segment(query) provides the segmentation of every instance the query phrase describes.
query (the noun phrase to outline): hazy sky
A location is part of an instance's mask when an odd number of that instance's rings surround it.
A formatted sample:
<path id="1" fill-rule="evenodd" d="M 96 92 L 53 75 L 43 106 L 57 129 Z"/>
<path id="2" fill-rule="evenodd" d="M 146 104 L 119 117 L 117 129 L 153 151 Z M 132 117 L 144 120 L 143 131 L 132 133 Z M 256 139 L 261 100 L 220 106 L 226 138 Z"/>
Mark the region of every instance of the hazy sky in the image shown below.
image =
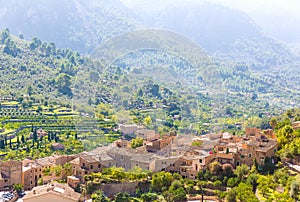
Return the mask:
<path id="1" fill-rule="evenodd" d="M 212 2 L 243 11 L 247 14 L 262 28 L 265 33 L 275 36 L 277 38 L 282 40 L 295 42 L 296 41 L 300 42 L 300 0 L 205 0 L 211 2 Z M 171 3 L 179 3 L 196 2 L 200 2 L 204 0 L 157 0 L 158 4 L 163 2 L 165 5 L 168 1 Z M 143 0 L 121 0 L 129 7 L 133 7 L 139 4 L 142 4 Z M 147 0 L 146 2 L 152 1 L 156 0 Z M 152 8 L 155 9 L 155 7 Z"/>

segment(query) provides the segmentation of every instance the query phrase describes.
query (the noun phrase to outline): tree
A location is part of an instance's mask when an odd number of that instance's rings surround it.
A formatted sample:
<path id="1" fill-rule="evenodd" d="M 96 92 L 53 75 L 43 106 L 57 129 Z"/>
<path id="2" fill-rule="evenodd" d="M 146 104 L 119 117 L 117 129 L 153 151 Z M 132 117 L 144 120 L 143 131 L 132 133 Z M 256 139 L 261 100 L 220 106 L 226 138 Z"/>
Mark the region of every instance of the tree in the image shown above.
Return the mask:
<path id="1" fill-rule="evenodd" d="M 133 139 L 132 138 L 131 144 L 131 148 L 135 148 L 139 147 L 143 145 L 143 138 L 138 137 Z"/>
<path id="2" fill-rule="evenodd" d="M 209 164 L 209 168 L 210 172 L 214 175 L 218 175 L 222 170 L 222 167 L 220 163 L 216 161 L 213 162 Z"/>
<path id="3" fill-rule="evenodd" d="M 238 185 L 239 181 L 239 179 L 235 177 L 236 178 L 229 178 L 227 182 L 227 186 L 232 188 Z"/>
<path id="4" fill-rule="evenodd" d="M 13 187 L 18 193 L 22 191 L 23 189 L 23 185 L 21 184 L 14 184 Z"/>
<path id="5" fill-rule="evenodd" d="M 296 202 L 298 201 L 298 197 L 300 189 L 300 183 L 296 180 L 294 181 L 293 181 L 290 187 L 290 197 L 294 199 Z"/>
<path id="6" fill-rule="evenodd" d="M 249 171 L 249 169 L 247 165 L 245 164 L 242 165 L 237 167 L 235 173 L 240 181 L 241 181 L 245 180 L 247 175 L 248 175 Z"/>
<path id="7" fill-rule="evenodd" d="M 233 174 L 233 168 L 231 164 L 224 164 L 222 167 L 223 171 L 223 175 L 229 177 L 231 177 Z"/>
<path id="8" fill-rule="evenodd" d="M 40 46 L 42 43 L 40 39 L 36 37 L 35 36 L 32 40 L 32 41 L 29 46 L 31 50 L 33 50 Z"/>
<path id="9" fill-rule="evenodd" d="M 157 194 L 153 193 L 145 193 L 141 195 L 141 200 L 142 198 L 143 202 L 151 202 L 157 200 L 158 198 Z"/>
<path id="10" fill-rule="evenodd" d="M 10 37 L 9 29 L 4 29 L 1 33 L 1 44 L 4 44 L 5 40 Z"/>
<path id="11" fill-rule="evenodd" d="M 178 180 L 174 180 L 169 188 L 169 189 L 164 192 L 163 191 L 163 195 L 166 201 L 170 202 L 177 201 L 186 201 L 186 193 L 183 187 L 183 184 Z"/>
<path id="12" fill-rule="evenodd" d="M 23 134 L 21 137 L 21 140 L 24 145 L 25 143 L 25 138 Z"/>
<path id="13" fill-rule="evenodd" d="M 33 89 L 31 85 L 30 86 L 29 85 L 27 89 L 27 93 L 30 97 L 32 95 Z"/>
<path id="14" fill-rule="evenodd" d="M 228 202 L 236 202 L 236 190 L 234 189 L 232 189 L 227 193 L 226 198 Z"/>
<path id="15" fill-rule="evenodd" d="M 155 173 L 153 174 L 151 184 L 151 189 L 154 191 L 158 192 L 162 192 L 163 190 L 167 190 L 171 184 L 173 178 L 171 173 L 166 172 L 164 171 L 160 171 L 162 172 Z"/>
<path id="16" fill-rule="evenodd" d="M 33 142 L 36 142 L 37 140 L 37 129 L 35 128 L 33 132 Z"/>
<path id="17" fill-rule="evenodd" d="M 241 202 L 259 202 L 255 195 L 252 191 L 252 187 L 251 186 L 246 184 L 242 182 L 242 184 L 241 182 L 237 188 L 236 186 L 236 195 L 237 199 Z"/>
<path id="18" fill-rule="evenodd" d="M 41 113 L 43 110 L 41 106 L 38 106 L 37 110 L 36 111 L 37 113 Z"/>
<path id="19" fill-rule="evenodd" d="M 274 188 L 278 185 L 276 185 L 273 180 L 273 177 L 269 175 L 267 176 L 260 175 L 257 182 L 258 182 L 258 187 L 257 187 L 260 192 L 265 198 L 268 197 L 269 190 L 276 189 Z"/>
<path id="20" fill-rule="evenodd" d="M 116 194 L 115 202 L 130 202 L 130 197 L 128 193 L 122 193 L 120 192 Z"/>
<path id="21" fill-rule="evenodd" d="M 143 121 L 144 125 L 149 127 L 152 123 L 152 120 L 150 116 L 146 116 L 148 117 L 145 117 Z"/>
<path id="22" fill-rule="evenodd" d="M 59 176 L 62 174 L 62 166 L 60 165 L 56 165 L 58 166 L 51 167 L 51 173 L 55 174 L 54 175 L 58 177 Z"/>
<path id="23" fill-rule="evenodd" d="M 143 90 L 142 89 L 138 89 L 137 96 L 142 97 L 143 95 Z"/>
<path id="24" fill-rule="evenodd" d="M 277 139 L 279 147 L 281 148 L 285 145 L 289 143 L 293 140 L 294 136 L 294 132 L 293 128 L 289 125 L 285 125 L 284 127 L 280 129 L 277 133 Z"/>
<path id="25" fill-rule="evenodd" d="M 72 174 L 72 165 L 69 163 L 67 163 L 63 165 L 63 170 L 65 175 L 67 176 L 71 176 Z"/>
<path id="26" fill-rule="evenodd" d="M 71 89 L 71 78 L 70 76 L 66 74 L 61 74 L 63 75 L 60 75 L 56 82 L 58 87 L 58 90 L 61 94 L 66 95 L 70 97 L 72 97 L 73 93 Z"/>
<path id="27" fill-rule="evenodd" d="M 91 195 L 92 201 L 95 202 L 109 202 L 109 200 L 104 194 L 102 190 L 97 190 L 96 192 Z"/>
<path id="28" fill-rule="evenodd" d="M 44 184 L 43 181 L 42 177 L 41 179 L 40 177 L 38 180 L 38 185 L 40 186 Z"/>
<path id="29" fill-rule="evenodd" d="M 17 147 L 19 150 L 20 144 L 19 135 L 18 137 L 17 135 Z"/>
<path id="30" fill-rule="evenodd" d="M 274 129 L 275 129 L 278 123 L 276 119 L 277 118 L 272 118 L 269 123 L 270 126 Z"/>
<path id="31" fill-rule="evenodd" d="M 258 177 L 258 175 L 256 174 L 250 174 L 247 179 L 247 183 L 252 186 L 253 193 L 255 193 L 256 187 L 257 189 L 258 181 L 257 183 Z"/>
<path id="32" fill-rule="evenodd" d="M 186 198 L 186 193 L 183 187 L 179 187 L 179 188 L 175 190 L 171 193 L 173 193 L 173 196 L 172 201 L 179 202 L 181 202 L 186 201 L 187 197 Z"/>

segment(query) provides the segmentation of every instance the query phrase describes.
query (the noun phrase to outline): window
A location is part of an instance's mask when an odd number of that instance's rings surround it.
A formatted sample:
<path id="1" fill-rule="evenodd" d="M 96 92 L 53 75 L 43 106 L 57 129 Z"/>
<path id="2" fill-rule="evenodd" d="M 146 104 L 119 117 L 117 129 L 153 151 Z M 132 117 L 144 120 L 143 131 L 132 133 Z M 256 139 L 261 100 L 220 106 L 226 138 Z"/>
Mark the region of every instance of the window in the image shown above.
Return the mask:
<path id="1" fill-rule="evenodd" d="M 93 169 L 93 165 L 90 165 L 90 169 Z"/>
<path id="2" fill-rule="evenodd" d="M 85 163 L 83 163 L 83 167 L 85 167 Z"/>
<path id="3" fill-rule="evenodd" d="M 238 160 L 236 163 L 236 166 L 240 166 L 240 162 Z"/>
<path id="4" fill-rule="evenodd" d="M 251 159 L 252 155 L 250 152 L 248 155 Z"/>
<path id="5" fill-rule="evenodd" d="M 246 156 L 242 155 L 241 154 L 241 158 L 244 158 Z"/>
<path id="6" fill-rule="evenodd" d="M 39 178 L 41 178 L 41 174 L 40 173 Z"/>
<path id="7" fill-rule="evenodd" d="M 101 164 L 98 164 L 98 168 L 101 168 Z"/>
<path id="8" fill-rule="evenodd" d="M 274 153 L 278 152 L 277 151 L 276 147 L 275 149 L 274 147 Z"/>
<path id="9" fill-rule="evenodd" d="M 199 163 L 202 163 L 203 162 L 202 159 L 199 159 Z"/>
<path id="10" fill-rule="evenodd" d="M 123 159 L 123 155 L 121 155 L 121 159 Z"/>
<path id="11" fill-rule="evenodd" d="M 87 170 L 86 172 L 85 170 L 85 174 L 88 174 Z"/>
<path id="12" fill-rule="evenodd" d="M 31 180 L 30 184 L 34 183 L 32 182 Z"/>

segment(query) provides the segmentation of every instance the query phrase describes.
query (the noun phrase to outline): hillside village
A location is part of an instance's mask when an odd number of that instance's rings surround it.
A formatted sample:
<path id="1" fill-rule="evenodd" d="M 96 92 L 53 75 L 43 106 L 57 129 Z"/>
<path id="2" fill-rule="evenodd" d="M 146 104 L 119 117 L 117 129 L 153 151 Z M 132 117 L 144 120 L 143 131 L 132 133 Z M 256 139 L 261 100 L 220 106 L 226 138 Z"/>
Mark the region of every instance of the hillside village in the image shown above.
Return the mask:
<path id="1" fill-rule="evenodd" d="M 160 136 L 153 130 L 148 130 L 142 129 L 134 125 L 121 125 L 120 129 L 124 138 L 118 140 L 107 146 L 99 147 L 89 152 L 84 152 L 73 155 L 55 155 L 34 160 L 28 159 L 21 161 L 8 160 L 7 162 L 1 162 L 0 168 L 1 172 L 0 185 L 0 189 L 18 184 L 22 184 L 24 190 L 28 191 L 33 190 L 24 197 L 23 201 L 34 201 L 33 198 L 39 198 L 42 194 L 44 189 L 48 190 L 52 182 L 52 192 L 47 191 L 48 194 L 53 193 L 57 197 L 64 197 L 62 193 L 67 190 L 71 193 L 68 201 L 75 201 L 82 200 L 82 195 L 74 192 L 69 187 L 75 189 L 86 183 L 85 176 L 95 173 L 102 172 L 104 168 L 117 167 L 121 167 L 126 171 L 139 167 L 144 170 L 148 170 L 152 173 L 163 171 L 174 173 L 178 173 L 184 178 L 195 179 L 199 171 L 207 169 L 212 162 L 218 162 L 223 166 L 230 166 L 234 169 L 244 164 L 251 168 L 254 164 L 260 172 L 265 172 L 269 169 L 274 169 L 274 166 L 277 161 L 276 153 L 278 149 L 278 145 L 275 135 L 271 129 L 262 131 L 256 128 L 247 128 L 244 136 L 236 136 L 228 133 L 212 134 L 201 136 L 179 136 L 171 132 Z M 124 137 L 130 137 L 134 136 L 143 140 L 141 145 L 135 148 L 131 148 L 131 142 Z M 63 181 L 64 179 L 67 185 L 55 185 L 53 181 Z M 126 193 L 126 188 L 121 190 L 117 189 L 113 191 L 115 194 L 121 191 Z M 59 166 L 65 169 L 66 165 L 70 165 L 68 169 L 54 170 Z M 62 192 L 54 190 L 56 190 L 65 190 Z M 293 127 L 297 127 L 296 123 Z M 62 186 L 66 188 L 58 188 Z"/>

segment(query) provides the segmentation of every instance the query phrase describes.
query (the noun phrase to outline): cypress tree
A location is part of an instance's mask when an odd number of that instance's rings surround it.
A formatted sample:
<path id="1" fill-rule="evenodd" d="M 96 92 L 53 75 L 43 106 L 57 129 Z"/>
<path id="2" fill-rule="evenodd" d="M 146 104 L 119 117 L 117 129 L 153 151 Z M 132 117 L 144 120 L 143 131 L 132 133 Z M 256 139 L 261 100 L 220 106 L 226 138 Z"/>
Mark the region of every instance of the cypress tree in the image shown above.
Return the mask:
<path id="1" fill-rule="evenodd" d="M 20 144 L 19 135 L 17 138 L 17 149 L 19 149 Z"/>
<path id="2" fill-rule="evenodd" d="M 35 129 L 33 133 L 33 141 L 36 142 L 37 140 L 37 130 Z"/>
<path id="3" fill-rule="evenodd" d="M 25 139 L 24 135 L 22 135 L 21 140 L 23 144 L 25 143 Z"/>

